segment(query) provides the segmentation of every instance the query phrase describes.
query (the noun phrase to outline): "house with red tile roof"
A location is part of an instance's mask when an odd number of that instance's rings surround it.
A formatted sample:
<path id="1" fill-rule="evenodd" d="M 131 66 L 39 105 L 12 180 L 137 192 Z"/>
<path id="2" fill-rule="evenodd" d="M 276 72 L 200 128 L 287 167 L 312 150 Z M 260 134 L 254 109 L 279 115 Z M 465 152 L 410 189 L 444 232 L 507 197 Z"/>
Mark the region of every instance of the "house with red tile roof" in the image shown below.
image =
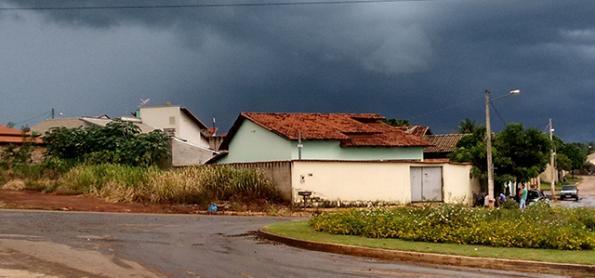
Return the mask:
<path id="1" fill-rule="evenodd" d="M 423 148 L 431 145 L 422 138 L 408 133 L 399 128 L 388 125 L 383 121 L 384 117 L 378 114 L 334 113 L 256 113 L 249 112 L 240 114 L 222 144 L 221 149 L 227 150 L 226 156 L 220 159 L 220 163 L 256 162 L 302 159 L 329 160 L 414 160 L 419 161 L 423 160 Z"/>
<path id="2" fill-rule="evenodd" d="M 285 200 L 295 203 L 303 202 L 302 195 L 306 194 L 311 198 L 340 205 L 349 204 L 366 204 L 370 202 L 396 203 L 429 202 L 471 203 L 476 186 L 470 177 L 471 165 L 450 163 L 443 161 L 424 161 L 424 148 L 436 147 L 421 136 L 428 129 L 418 128 L 411 131 L 385 123 L 383 115 L 371 113 L 261 113 L 247 112 L 239 115 L 221 145 L 222 152 L 209 162 L 248 168 L 256 168 L 262 170 L 276 186 Z"/>
<path id="3" fill-rule="evenodd" d="M 12 144 L 17 145 L 21 145 L 25 143 L 39 144 L 43 143 L 41 139 L 37 136 L 33 136 L 30 131 L 25 131 L 0 125 L 0 145 L 7 145 Z"/>

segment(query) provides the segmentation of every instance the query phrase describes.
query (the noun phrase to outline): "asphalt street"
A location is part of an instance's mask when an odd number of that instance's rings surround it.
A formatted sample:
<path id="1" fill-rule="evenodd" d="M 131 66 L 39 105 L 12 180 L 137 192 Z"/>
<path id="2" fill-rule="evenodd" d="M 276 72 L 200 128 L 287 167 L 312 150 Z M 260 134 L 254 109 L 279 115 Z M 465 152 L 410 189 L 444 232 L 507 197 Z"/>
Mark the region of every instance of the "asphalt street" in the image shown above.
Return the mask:
<path id="1" fill-rule="evenodd" d="M 252 233 L 264 225 L 288 219 L 268 217 L 249 217 L 92 213 L 55 212 L 0 210 L 0 276 L 17 276 L 24 271 L 35 277 L 108 276 L 167 277 L 487 277 L 524 276 L 529 274 L 478 269 L 441 267 L 407 264 L 303 250 L 259 239 Z M 530 274 L 534 277 L 545 277 L 537 274 Z"/>
<path id="2" fill-rule="evenodd" d="M 572 208 L 583 207 L 591 208 L 595 208 L 595 176 L 581 176 L 581 181 L 577 185 L 579 192 L 579 200 L 556 200 L 555 205 Z M 557 190 L 560 190 L 560 187 L 558 185 Z"/>

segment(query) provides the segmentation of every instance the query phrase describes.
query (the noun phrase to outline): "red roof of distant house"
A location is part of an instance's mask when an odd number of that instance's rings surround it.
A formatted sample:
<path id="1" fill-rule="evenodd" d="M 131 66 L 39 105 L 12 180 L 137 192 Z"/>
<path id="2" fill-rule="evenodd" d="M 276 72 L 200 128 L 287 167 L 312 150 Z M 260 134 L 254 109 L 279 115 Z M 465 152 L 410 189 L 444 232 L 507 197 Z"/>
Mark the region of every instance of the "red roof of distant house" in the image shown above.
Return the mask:
<path id="1" fill-rule="evenodd" d="M 263 113 L 245 112 L 241 114 L 231 129 L 223 146 L 227 146 L 243 120 L 247 119 L 268 130 L 290 140 L 325 140 L 340 141 L 342 147 L 402 147 L 427 146 L 431 145 L 420 137 L 409 134 L 398 128 L 389 125 L 383 122 L 384 118 L 382 115 L 369 113 Z"/>
<path id="2" fill-rule="evenodd" d="M 434 146 L 425 149 L 424 152 L 427 153 L 448 153 L 453 152 L 456 150 L 458 142 L 468 134 L 438 134 L 436 135 L 428 135 L 424 137 L 427 141 L 433 144 Z"/>
<path id="3" fill-rule="evenodd" d="M 42 140 L 36 136 L 32 136 L 30 132 L 25 132 L 21 130 L 16 129 L 1 125 L 0 126 L 0 144 L 20 144 L 28 142 L 36 144 L 41 144 Z"/>

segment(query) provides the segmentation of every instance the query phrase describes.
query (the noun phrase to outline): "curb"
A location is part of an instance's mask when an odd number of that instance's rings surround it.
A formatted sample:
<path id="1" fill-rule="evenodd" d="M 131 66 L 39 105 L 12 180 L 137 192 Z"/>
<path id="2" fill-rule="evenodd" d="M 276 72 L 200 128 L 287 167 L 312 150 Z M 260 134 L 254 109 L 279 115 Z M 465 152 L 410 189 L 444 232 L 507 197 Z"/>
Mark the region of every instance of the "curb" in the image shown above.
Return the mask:
<path id="1" fill-rule="evenodd" d="M 366 257 L 419 264 L 450 265 L 448 266 L 483 268 L 521 272 L 544 273 L 562 275 L 568 275 L 574 277 L 593 277 L 595 270 L 595 265 L 588 265 L 544 262 L 480 257 L 475 257 L 429 253 L 372 248 L 338 244 L 332 243 L 324 243 L 297 239 L 278 235 L 268 232 L 262 228 L 257 232 L 259 236 L 266 239 L 283 243 L 287 245 L 305 249 L 346 255 Z"/>

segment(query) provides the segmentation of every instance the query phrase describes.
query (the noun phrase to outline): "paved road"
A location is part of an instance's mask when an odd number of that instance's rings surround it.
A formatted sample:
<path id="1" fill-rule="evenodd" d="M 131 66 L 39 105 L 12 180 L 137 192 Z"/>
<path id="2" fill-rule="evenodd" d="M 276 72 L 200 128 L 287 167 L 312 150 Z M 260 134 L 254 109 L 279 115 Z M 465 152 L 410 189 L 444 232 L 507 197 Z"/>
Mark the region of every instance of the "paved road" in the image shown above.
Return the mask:
<path id="1" fill-rule="evenodd" d="M 581 176 L 581 182 L 576 185 L 579 190 L 579 201 L 571 200 L 560 200 L 556 203 L 561 206 L 574 208 L 577 207 L 584 207 L 595 208 L 595 176 Z M 558 185 L 557 190 L 560 189 Z"/>
<path id="2" fill-rule="evenodd" d="M 266 224 L 283 220 L 279 218 L 176 215 L 40 212 L 0 210 L 0 276 L 17 276 L 27 272 L 29 276 L 45 277 L 98 276 L 143 277 L 171 276 L 175 277 L 479 277 L 521 276 L 525 274 L 462 268 L 439 268 L 390 262 L 304 250 L 257 239 L 251 232 Z"/>

